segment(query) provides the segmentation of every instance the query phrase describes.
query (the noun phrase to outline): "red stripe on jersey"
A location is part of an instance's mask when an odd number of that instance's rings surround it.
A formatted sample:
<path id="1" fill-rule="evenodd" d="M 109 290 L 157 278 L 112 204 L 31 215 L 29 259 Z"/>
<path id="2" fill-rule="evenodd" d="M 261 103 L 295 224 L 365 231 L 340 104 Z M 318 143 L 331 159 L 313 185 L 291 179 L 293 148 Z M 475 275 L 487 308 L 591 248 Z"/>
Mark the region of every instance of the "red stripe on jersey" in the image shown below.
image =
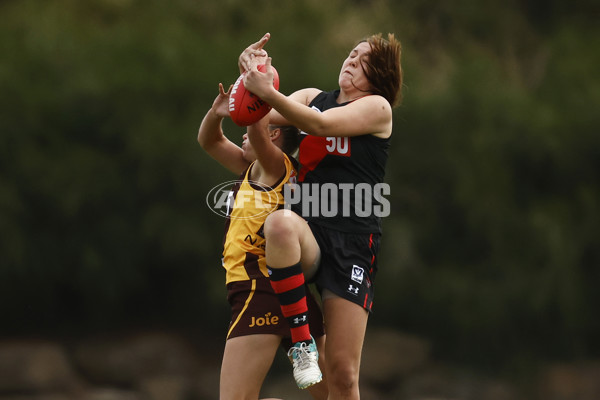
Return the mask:
<path id="1" fill-rule="evenodd" d="M 303 182 L 306 174 L 315 169 L 315 168 L 327 154 L 325 137 L 319 137 L 308 135 L 300 142 L 299 159 L 301 166 L 298 178 L 298 182 Z"/>

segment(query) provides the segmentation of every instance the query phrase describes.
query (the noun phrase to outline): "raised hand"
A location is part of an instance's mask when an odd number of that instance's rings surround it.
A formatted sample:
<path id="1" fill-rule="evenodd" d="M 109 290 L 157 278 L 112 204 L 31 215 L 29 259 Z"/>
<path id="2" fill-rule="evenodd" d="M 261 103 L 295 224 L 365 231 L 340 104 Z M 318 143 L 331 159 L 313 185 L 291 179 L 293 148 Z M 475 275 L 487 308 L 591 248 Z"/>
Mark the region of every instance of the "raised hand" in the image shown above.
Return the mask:
<path id="1" fill-rule="evenodd" d="M 222 84 L 223 83 L 219 83 L 219 95 L 215 99 L 213 103 L 212 108 L 216 115 L 222 118 L 229 117 L 229 96 L 231 91 L 232 85 L 230 85 L 226 93 Z"/>
<path id="2" fill-rule="evenodd" d="M 240 55 L 238 59 L 238 65 L 240 70 L 240 74 L 251 69 L 252 63 L 257 61 L 255 59 L 263 60 L 267 58 L 268 56 L 267 52 L 263 48 L 270 38 L 270 33 L 266 33 L 260 40 L 252 44 L 245 49 Z"/>
<path id="3" fill-rule="evenodd" d="M 244 78 L 244 85 L 246 89 L 261 98 L 273 88 L 273 84 L 274 74 L 271 67 L 272 60 L 271 57 L 267 57 L 264 62 L 265 66 L 265 72 L 259 72 L 258 67 L 259 63 L 255 61 L 250 63 L 250 68 Z"/>

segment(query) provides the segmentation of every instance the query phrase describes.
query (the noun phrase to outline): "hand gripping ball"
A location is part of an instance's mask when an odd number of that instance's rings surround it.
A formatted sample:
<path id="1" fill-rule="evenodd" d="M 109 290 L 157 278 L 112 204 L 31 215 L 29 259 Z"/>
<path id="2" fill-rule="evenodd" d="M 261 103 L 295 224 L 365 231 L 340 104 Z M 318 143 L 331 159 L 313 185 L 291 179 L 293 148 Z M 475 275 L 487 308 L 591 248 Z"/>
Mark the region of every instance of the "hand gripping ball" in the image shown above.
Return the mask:
<path id="1" fill-rule="evenodd" d="M 229 110 L 231 118 L 238 126 L 247 126 L 256 122 L 262 118 L 271 110 L 271 106 L 257 96 L 245 89 L 243 81 L 246 71 L 239 76 L 234 84 L 229 99 Z M 279 77 L 276 68 L 271 66 L 274 74 L 273 85 L 277 91 L 279 88 Z M 265 72 L 266 68 L 264 64 L 258 65 L 258 71 Z"/>

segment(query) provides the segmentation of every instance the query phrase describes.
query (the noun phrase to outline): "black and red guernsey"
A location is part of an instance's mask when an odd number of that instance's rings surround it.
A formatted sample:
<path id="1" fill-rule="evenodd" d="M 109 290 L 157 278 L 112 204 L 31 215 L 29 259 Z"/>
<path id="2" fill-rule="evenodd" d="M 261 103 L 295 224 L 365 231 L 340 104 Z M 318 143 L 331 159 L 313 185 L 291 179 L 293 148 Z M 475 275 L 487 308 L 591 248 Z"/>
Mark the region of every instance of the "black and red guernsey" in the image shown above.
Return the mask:
<path id="1" fill-rule="evenodd" d="M 381 209 L 381 195 L 377 193 L 383 181 L 390 143 L 390 138 L 383 139 L 370 134 L 350 137 L 319 137 L 306 134 L 299 147 L 299 161 L 301 165 L 298 181 L 305 184 L 301 186 L 303 191 L 308 189 L 307 184 L 318 184 L 316 193 L 312 193 L 311 199 L 319 197 L 319 203 L 337 198 L 337 214 L 324 216 L 320 209 L 318 215 L 308 215 L 297 206 L 293 208 L 310 222 L 339 231 L 359 233 L 381 233 L 381 218 L 372 210 L 376 205 Z M 342 107 L 350 103 L 338 104 L 336 100 L 339 94 L 339 90 L 327 92 L 320 92 L 308 106 L 320 112 L 336 107 Z M 332 210 L 333 204 L 328 203 L 327 210 Z M 337 195 L 331 195 L 335 187 Z M 321 199 L 322 195 L 329 200 Z"/>

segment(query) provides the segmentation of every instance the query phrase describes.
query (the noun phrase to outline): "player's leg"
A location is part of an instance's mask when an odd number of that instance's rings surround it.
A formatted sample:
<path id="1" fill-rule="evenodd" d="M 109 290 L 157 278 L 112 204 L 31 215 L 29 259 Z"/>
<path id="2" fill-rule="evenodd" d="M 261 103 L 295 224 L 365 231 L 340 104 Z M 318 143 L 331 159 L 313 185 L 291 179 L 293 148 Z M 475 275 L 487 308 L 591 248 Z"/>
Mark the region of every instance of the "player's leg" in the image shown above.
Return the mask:
<path id="1" fill-rule="evenodd" d="M 270 276 L 271 284 L 279 299 L 283 314 L 289 323 L 293 343 L 305 342 L 308 346 L 312 341 L 310 334 L 308 320 L 308 308 L 306 300 L 305 277 L 303 271 L 303 266 L 307 268 L 315 266 L 320 254 L 319 247 L 306 221 L 294 213 L 288 210 L 279 210 L 269 215 L 266 221 L 264 230 L 266 242 L 266 260 Z"/>
<path id="2" fill-rule="evenodd" d="M 328 292 L 323 301 L 325 324 L 327 328 L 327 344 L 325 349 L 326 361 L 325 375 L 327 376 L 330 400 L 341 399 L 359 399 L 359 376 L 361 355 L 369 313 L 361 306 Z"/>
<path id="3" fill-rule="evenodd" d="M 270 368 L 281 341 L 281 336 L 266 334 L 258 334 L 254 335 L 240 336 L 227 339 L 222 362 L 220 380 L 220 400 L 237 400 L 258 399 L 262 384 Z"/>
<path id="4" fill-rule="evenodd" d="M 319 247 L 306 221 L 294 213 L 287 210 L 279 210 L 269 215 L 266 221 L 264 230 L 266 242 L 266 259 L 272 287 L 278 297 L 282 311 L 290 327 L 291 337 L 294 346 L 289 350 L 294 366 L 294 376 L 299 387 L 303 389 L 321 381 L 322 375 L 318 365 L 318 351 L 310 332 L 304 273 L 303 268 L 312 269 L 316 267 L 320 254 Z"/>
<path id="5" fill-rule="evenodd" d="M 267 240 L 266 245 L 266 255 L 267 265 L 277 268 L 282 268 L 300 262 L 303 272 L 307 279 L 310 279 L 316 271 L 320 257 L 320 250 L 317 242 L 313 234 L 306 221 L 295 213 L 289 210 L 278 210 L 268 216 L 265 225 L 264 233 Z"/>

